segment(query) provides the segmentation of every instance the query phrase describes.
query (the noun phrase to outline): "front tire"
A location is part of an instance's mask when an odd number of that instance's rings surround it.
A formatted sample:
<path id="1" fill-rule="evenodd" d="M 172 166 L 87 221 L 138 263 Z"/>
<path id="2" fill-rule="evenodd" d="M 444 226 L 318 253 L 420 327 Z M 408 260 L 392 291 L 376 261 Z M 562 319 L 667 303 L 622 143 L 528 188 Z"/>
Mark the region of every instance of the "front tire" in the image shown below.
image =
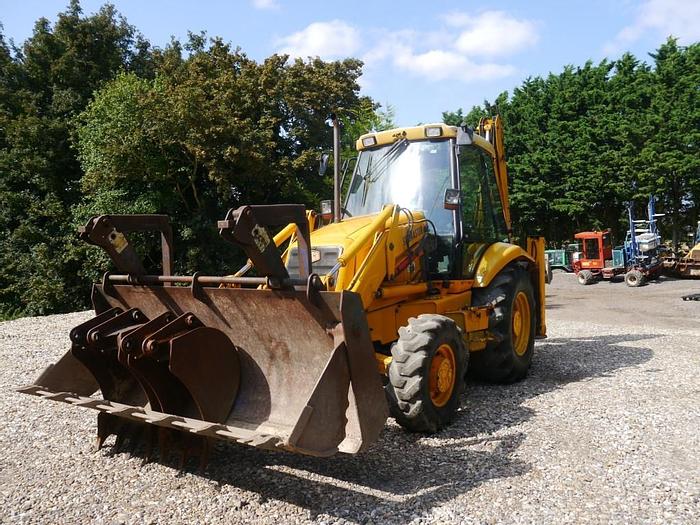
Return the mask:
<path id="1" fill-rule="evenodd" d="M 399 329 L 399 338 L 392 348 L 392 358 L 388 373 L 389 380 L 386 388 L 391 414 L 401 426 L 410 431 L 430 433 L 436 432 L 451 422 L 459 406 L 459 399 L 464 387 L 464 381 L 469 355 L 464 343 L 461 331 L 451 318 L 435 314 L 425 314 L 409 319 L 408 326 Z"/>
<path id="2" fill-rule="evenodd" d="M 645 282 L 645 278 L 643 273 L 639 270 L 633 269 L 625 274 L 625 282 L 627 286 L 632 287 L 637 287 L 642 286 Z"/>
<path id="3" fill-rule="evenodd" d="M 536 306 L 532 284 L 527 271 L 520 266 L 510 266 L 497 275 L 488 287 L 481 289 L 473 289 L 473 305 L 485 305 L 495 300 L 498 301 L 489 318 L 489 329 L 494 339 L 489 342 L 484 350 L 473 352 L 471 356 L 471 369 L 481 378 L 491 382 L 506 384 L 520 380 L 526 376 L 531 364 L 534 348 L 534 339 L 536 328 Z"/>
<path id="4" fill-rule="evenodd" d="M 594 279 L 594 277 L 593 273 L 589 270 L 582 270 L 578 273 L 577 278 L 579 283 L 583 285 L 589 285 L 593 283 Z"/>

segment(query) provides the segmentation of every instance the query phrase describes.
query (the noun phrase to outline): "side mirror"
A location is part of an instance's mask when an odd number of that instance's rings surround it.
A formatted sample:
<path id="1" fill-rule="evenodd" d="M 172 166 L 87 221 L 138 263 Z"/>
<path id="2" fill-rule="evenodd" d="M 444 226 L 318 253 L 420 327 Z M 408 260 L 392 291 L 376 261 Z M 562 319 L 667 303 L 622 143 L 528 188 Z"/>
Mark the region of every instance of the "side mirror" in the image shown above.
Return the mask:
<path id="1" fill-rule="evenodd" d="M 448 210 L 458 210 L 460 206 L 461 202 L 461 195 L 458 189 L 449 188 L 445 190 L 444 201 L 444 208 Z"/>
<path id="2" fill-rule="evenodd" d="M 471 127 L 463 126 L 462 127 L 458 127 L 457 131 L 456 144 L 459 145 L 469 145 L 473 143 L 473 135 L 474 131 Z"/>
<path id="3" fill-rule="evenodd" d="M 330 156 L 328 153 L 323 153 L 320 158 L 319 167 L 319 168 L 318 172 L 320 176 L 324 176 L 327 170 Z"/>

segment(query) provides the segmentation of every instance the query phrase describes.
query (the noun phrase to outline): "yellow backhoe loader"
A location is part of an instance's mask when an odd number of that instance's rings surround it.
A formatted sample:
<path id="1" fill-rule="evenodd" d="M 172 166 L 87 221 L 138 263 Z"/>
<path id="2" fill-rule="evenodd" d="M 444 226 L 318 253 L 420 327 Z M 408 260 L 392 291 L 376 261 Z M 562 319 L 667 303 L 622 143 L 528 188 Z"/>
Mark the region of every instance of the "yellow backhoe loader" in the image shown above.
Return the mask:
<path id="1" fill-rule="evenodd" d="M 250 205 L 231 210 L 217 225 L 222 237 L 245 250 L 249 263 L 234 275 L 172 275 L 172 231 L 166 215 L 105 215 L 93 218 L 79 231 L 82 239 L 107 251 L 116 269 L 93 286 L 92 299 L 96 316 L 70 331 L 70 350 L 22 392 L 98 411 L 98 447 L 113 433 L 119 443 L 145 438 L 148 453 L 157 445 L 163 458 L 177 447 L 185 461 L 190 454 L 205 457 L 212 438 L 318 456 L 360 452 L 377 439 L 390 413 L 408 431 L 433 433 L 449 424 L 456 414 L 468 369 L 490 381 L 508 383 L 522 379 L 529 369 L 536 337 L 545 337 L 545 266 L 543 238 L 529 238 L 525 249 L 513 243 L 502 130 L 499 118 L 483 119 L 477 129 L 434 124 L 366 134 L 357 139 L 358 159 L 343 200 L 336 168 L 334 202 L 326 202 L 319 216 L 300 205 Z M 161 232 L 162 274 L 148 274 L 127 235 L 140 231 Z"/>

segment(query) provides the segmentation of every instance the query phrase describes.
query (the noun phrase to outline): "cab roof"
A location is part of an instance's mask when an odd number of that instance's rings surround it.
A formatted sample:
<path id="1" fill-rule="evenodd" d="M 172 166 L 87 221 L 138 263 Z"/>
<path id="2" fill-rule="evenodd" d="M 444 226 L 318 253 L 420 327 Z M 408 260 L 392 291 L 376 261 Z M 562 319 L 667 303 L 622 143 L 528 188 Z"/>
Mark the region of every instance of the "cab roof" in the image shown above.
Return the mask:
<path id="1" fill-rule="evenodd" d="M 405 138 L 410 141 L 421 140 L 439 140 L 443 139 L 456 138 L 458 129 L 457 126 L 452 126 L 442 123 L 433 123 L 410 127 L 401 127 L 379 132 L 372 132 L 361 135 L 356 142 L 356 150 L 361 151 L 393 143 Z M 487 150 L 493 155 L 493 147 L 489 142 L 475 133 L 473 135 L 473 143 Z M 363 140 L 374 136 L 376 143 L 369 146 L 363 145 Z M 439 135 L 435 136 L 428 136 L 428 128 L 432 129 L 431 133 L 436 133 L 436 128 L 440 129 Z"/>
<path id="2" fill-rule="evenodd" d="M 578 239 L 597 238 L 603 235 L 608 234 L 612 231 L 610 229 L 606 229 L 601 231 L 586 231 L 577 233 L 573 236 Z"/>

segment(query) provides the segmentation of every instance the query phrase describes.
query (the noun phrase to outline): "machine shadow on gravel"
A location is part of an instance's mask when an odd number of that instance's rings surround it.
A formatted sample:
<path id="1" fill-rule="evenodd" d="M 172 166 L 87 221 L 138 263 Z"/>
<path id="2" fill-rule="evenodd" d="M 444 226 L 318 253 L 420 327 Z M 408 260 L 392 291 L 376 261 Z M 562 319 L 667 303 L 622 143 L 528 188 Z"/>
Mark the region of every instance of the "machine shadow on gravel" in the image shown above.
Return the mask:
<path id="1" fill-rule="evenodd" d="M 648 361 L 654 353 L 643 342 L 660 336 L 648 335 L 600 335 L 572 338 L 552 338 L 537 344 L 533 366 L 527 379 L 512 385 L 492 385 L 469 381 L 462 403 L 463 407 L 452 426 L 433 436 L 408 433 L 392 422 L 386 428 L 381 438 L 367 453 L 356 456 L 340 455 L 329 458 L 315 458 L 227 445 L 218 446 L 205 476 L 223 485 L 232 485 L 258 494 L 262 500 L 277 499 L 308 509 L 313 516 L 325 514 L 361 523 L 369 519 L 385 522 L 409 512 L 421 515 L 488 480 L 518 476 L 531 470 L 530 464 L 513 455 L 527 435 L 513 427 L 530 419 L 535 412 L 523 402 L 573 383 L 607 377 L 619 370 L 640 365 Z"/>

